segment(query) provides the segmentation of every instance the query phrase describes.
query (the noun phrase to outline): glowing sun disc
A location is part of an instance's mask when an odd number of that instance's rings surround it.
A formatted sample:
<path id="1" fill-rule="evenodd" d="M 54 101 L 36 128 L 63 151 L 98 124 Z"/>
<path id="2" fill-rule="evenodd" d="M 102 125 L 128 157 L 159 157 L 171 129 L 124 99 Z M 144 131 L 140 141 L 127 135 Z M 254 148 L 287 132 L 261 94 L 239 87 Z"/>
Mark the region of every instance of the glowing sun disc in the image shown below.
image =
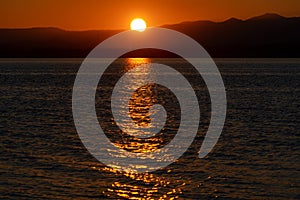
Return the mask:
<path id="1" fill-rule="evenodd" d="M 132 21 L 130 25 L 131 30 L 140 31 L 138 32 L 143 32 L 147 27 L 146 23 L 143 19 L 139 18 L 137 18 L 133 20 Z"/>

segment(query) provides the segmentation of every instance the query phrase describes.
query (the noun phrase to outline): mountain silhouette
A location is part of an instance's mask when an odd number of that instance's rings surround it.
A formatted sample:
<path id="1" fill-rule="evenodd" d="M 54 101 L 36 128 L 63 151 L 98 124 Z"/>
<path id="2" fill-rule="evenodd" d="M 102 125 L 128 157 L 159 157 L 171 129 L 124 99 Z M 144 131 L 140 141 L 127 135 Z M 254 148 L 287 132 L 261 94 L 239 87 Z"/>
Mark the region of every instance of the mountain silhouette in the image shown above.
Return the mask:
<path id="1" fill-rule="evenodd" d="M 200 43 L 208 52 L 213 57 L 300 57 L 300 17 L 285 17 L 275 14 L 268 13 L 263 15 L 244 20 L 233 18 L 221 22 L 203 21 L 183 22 L 178 24 L 164 25 L 163 27 L 179 31 L 191 37 Z M 122 31 L 123 30 L 102 30 L 80 31 L 67 31 L 56 28 L 29 28 L 27 29 L 0 29 L 0 57 L 33 57 L 85 57 L 94 47 L 107 38 Z M 137 51 L 125 55 L 125 57 L 172 57 L 175 55 L 169 53 L 146 49 L 147 50 Z"/>

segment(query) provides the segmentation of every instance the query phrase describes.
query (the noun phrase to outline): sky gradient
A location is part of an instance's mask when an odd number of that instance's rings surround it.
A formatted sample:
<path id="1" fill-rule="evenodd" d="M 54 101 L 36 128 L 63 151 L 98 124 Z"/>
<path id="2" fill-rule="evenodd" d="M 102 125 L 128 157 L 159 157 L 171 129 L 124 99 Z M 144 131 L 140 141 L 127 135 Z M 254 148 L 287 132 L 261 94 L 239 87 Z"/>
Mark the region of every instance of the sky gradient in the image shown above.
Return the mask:
<path id="1" fill-rule="evenodd" d="M 56 27 L 69 30 L 109 29 L 129 29 L 129 25 L 131 20 L 136 17 L 141 17 L 147 21 L 148 26 L 158 26 L 166 24 L 172 24 L 184 21 L 209 20 L 216 21 L 222 21 L 232 17 L 245 19 L 266 13 L 277 13 L 284 16 L 300 16 L 300 0 L 211 0 L 158 0 L 153 1 L 135 0 L 126 1 L 118 0 L 103 1 L 99 0 L 88 0 L 79 2 L 72 0 L 54 0 L 50 1 L 28 0 L 1 0 L 0 5 L 0 28 L 17 28 L 40 27 Z"/>

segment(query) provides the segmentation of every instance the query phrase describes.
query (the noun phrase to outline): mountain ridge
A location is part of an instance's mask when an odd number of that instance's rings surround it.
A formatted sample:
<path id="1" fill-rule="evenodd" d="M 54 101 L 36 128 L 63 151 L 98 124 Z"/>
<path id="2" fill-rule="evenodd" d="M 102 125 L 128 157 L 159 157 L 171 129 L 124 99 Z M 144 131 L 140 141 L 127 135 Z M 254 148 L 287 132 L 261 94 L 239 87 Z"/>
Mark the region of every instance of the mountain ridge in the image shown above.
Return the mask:
<path id="1" fill-rule="evenodd" d="M 215 22 L 204 20 L 192 21 L 187 21 L 176 24 L 163 25 L 162 27 L 179 31 L 191 37 L 201 44 L 208 52 L 213 57 L 300 57 L 300 17 L 285 17 L 272 13 L 266 13 L 266 14 L 243 20 L 235 18 L 230 18 L 221 22 Z M 88 30 L 78 31 L 66 30 L 54 27 L 33 27 L 31 28 L 20 28 L 14 29 L 0 28 L 0 46 L 5 48 L 0 48 L 0 57 L 4 58 L 23 57 L 84 57 L 99 43 L 109 37 L 124 30 Z M 126 56 L 163 57 L 167 55 L 151 51 L 145 51 L 141 54 L 130 54 Z"/>

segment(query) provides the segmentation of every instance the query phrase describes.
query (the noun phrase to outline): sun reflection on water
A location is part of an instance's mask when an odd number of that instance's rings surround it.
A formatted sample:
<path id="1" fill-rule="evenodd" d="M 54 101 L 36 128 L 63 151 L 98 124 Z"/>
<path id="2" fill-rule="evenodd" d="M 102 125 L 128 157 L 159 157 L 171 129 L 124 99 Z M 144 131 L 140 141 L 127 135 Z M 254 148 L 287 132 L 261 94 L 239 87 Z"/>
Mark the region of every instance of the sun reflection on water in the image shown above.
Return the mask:
<path id="1" fill-rule="evenodd" d="M 103 192 L 104 195 L 111 198 L 115 198 L 120 199 L 118 198 L 130 199 L 134 200 L 135 199 L 178 199 L 180 194 L 183 192 L 183 187 L 187 184 L 179 179 L 173 179 L 169 176 L 171 172 L 171 170 L 166 171 L 166 176 L 161 175 L 157 175 L 150 173 L 146 173 L 140 174 L 132 172 L 121 172 L 109 167 L 98 168 L 93 166 L 92 169 L 97 170 L 101 172 L 107 172 L 111 173 L 115 175 L 121 176 L 119 181 L 114 181 L 111 185 L 107 187 L 107 190 Z M 123 178 L 127 178 L 126 182 Z"/>
<path id="2" fill-rule="evenodd" d="M 126 58 L 125 61 L 125 70 L 127 71 L 134 68 L 134 67 L 144 64 L 149 64 L 153 61 L 149 58 Z"/>
<path id="3" fill-rule="evenodd" d="M 120 199 L 178 199 L 183 192 L 183 187 L 185 187 L 186 183 L 180 176 L 171 175 L 172 169 L 164 169 L 163 172 L 151 173 L 142 173 L 140 174 L 133 171 L 122 171 L 117 165 L 113 168 L 101 166 L 93 166 L 92 169 L 110 176 L 114 177 L 111 182 L 107 182 L 108 184 L 106 189 L 103 193 L 107 198 Z M 141 87 L 132 94 L 130 100 L 126 106 L 129 110 L 129 116 L 130 118 L 136 125 L 144 127 L 151 126 L 151 115 L 158 110 L 153 109 L 153 105 L 162 103 L 171 106 L 166 102 L 172 102 L 172 106 L 175 102 L 171 97 L 166 89 L 160 86 L 153 84 L 149 84 Z M 175 114 L 171 112 L 165 127 L 162 128 L 162 131 L 151 137 L 143 138 L 132 137 L 130 132 L 117 131 L 120 137 L 114 141 L 114 145 L 121 149 L 136 153 L 145 153 L 152 152 L 166 145 L 172 138 L 173 131 L 177 129 L 178 123 L 178 119 L 174 117 Z M 150 73 L 152 60 L 148 58 L 128 58 L 122 67 L 124 71 L 128 71 L 138 66 L 145 64 L 149 64 L 148 66 L 142 68 L 129 79 L 124 87 L 130 88 L 140 80 L 140 74 L 146 74 Z M 158 162 L 170 159 L 169 157 L 163 157 L 158 160 Z M 120 93 L 119 99 L 123 99 L 125 95 Z M 147 166 L 135 166 L 138 168 L 142 168 Z M 159 94 L 164 94 L 169 98 L 167 98 Z M 116 134 L 112 134 L 112 137 L 116 137 Z M 126 125 L 126 121 L 122 124 Z M 109 152 L 114 150 L 108 150 Z"/>
<path id="4" fill-rule="evenodd" d="M 119 148 L 127 150 L 132 152 L 139 153 L 145 153 L 152 152 L 160 148 L 167 143 L 167 137 L 162 137 L 163 132 L 159 133 L 155 136 L 141 139 L 136 137 L 128 137 L 128 135 L 135 136 L 139 134 L 136 129 L 132 129 L 132 121 L 139 127 L 152 128 L 153 124 L 151 122 L 151 115 L 158 112 L 157 108 L 155 108 L 152 106 L 158 103 L 157 100 L 159 98 L 157 93 L 158 89 L 156 85 L 150 84 L 141 87 L 133 93 L 127 105 L 128 100 L 124 98 L 123 93 L 120 93 L 119 99 L 124 99 L 123 102 L 126 102 L 123 106 L 123 108 L 129 108 L 129 112 L 124 112 L 124 115 L 128 115 L 128 119 L 131 121 L 123 121 L 122 125 L 125 131 L 123 132 L 119 132 L 121 136 L 120 140 L 116 140 L 114 144 Z M 144 64 L 150 64 L 147 66 L 139 69 L 138 73 L 133 73 L 131 78 L 127 80 L 126 79 L 127 83 L 124 87 L 128 88 L 133 87 L 138 83 L 143 81 L 140 79 L 141 74 L 146 74 L 150 73 L 152 60 L 149 58 L 126 58 L 124 61 L 123 70 L 127 71 Z M 160 130 L 165 131 L 164 126 Z"/>

